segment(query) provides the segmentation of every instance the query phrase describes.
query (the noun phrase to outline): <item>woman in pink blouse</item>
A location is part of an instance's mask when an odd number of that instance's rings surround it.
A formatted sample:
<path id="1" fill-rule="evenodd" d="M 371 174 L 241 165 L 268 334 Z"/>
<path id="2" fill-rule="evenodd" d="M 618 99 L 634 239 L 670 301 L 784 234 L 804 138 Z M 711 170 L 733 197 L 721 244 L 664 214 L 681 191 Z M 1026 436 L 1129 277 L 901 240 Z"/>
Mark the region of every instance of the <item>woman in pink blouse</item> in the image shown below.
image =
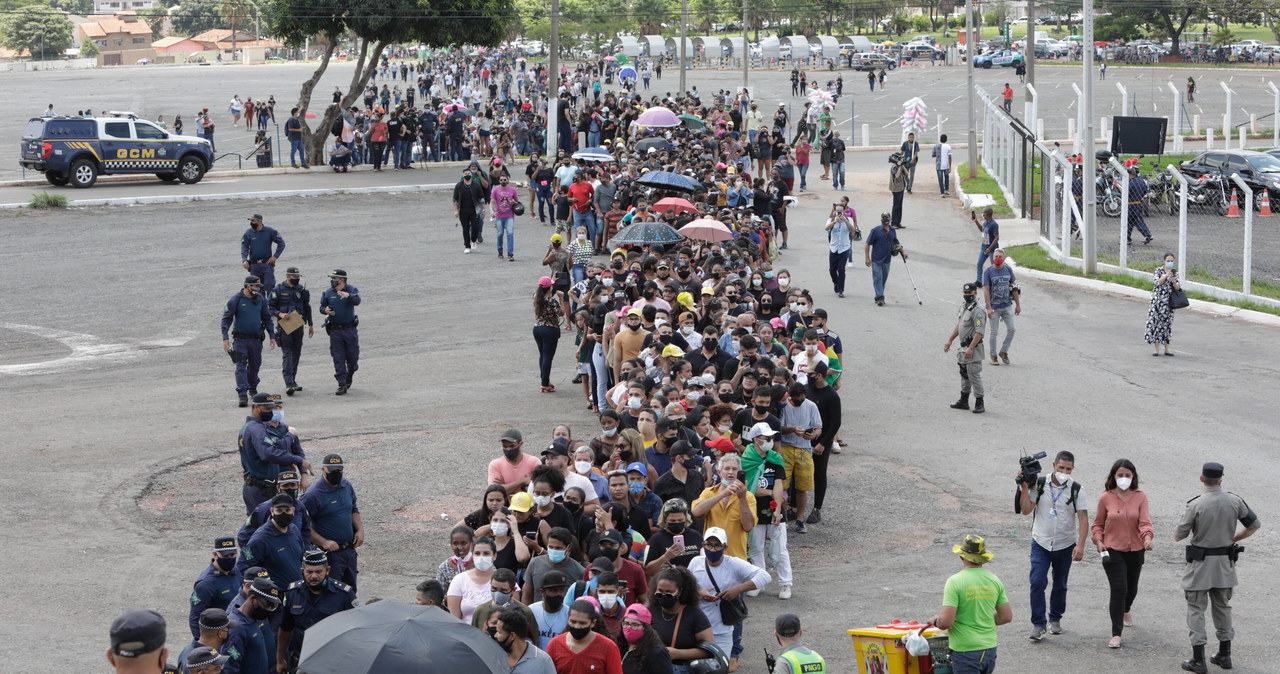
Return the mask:
<path id="1" fill-rule="evenodd" d="M 1110 613 L 1113 635 L 1108 645 L 1112 648 L 1120 648 L 1123 627 L 1133 625 L 1130 612 L 1136 595 L 1145 552 L 1152 549 L 1153 531 L 1146 494 L 1138 489 L 1138 476 L 1134 464 L 1126 459 L 1119 459 L 1113 465 L 1105 483 L 1105 490 L 1098 500 L 1095 517 L 1092 527 L 1092 540 L 1103 557 L 1103 567 L 1110 585 Z"/>

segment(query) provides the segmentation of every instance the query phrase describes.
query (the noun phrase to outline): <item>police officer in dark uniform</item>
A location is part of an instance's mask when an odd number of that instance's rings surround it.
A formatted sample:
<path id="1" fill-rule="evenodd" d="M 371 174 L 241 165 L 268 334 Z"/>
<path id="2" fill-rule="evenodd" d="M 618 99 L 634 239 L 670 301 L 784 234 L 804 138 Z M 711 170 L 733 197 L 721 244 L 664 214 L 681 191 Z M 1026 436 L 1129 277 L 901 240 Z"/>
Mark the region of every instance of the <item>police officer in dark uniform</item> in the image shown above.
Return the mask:
<path id="1" fill-rule="evenodd" d="M 1224 469 L 1221 463 L 1209 462 L 1203 465 L 1200 479 L 1205 491 L 1188 502 L 1183 516 L 1175 531 L 1174 540 L 1181 541 L 1191 536 L 1191 541 L 1186 548 L 1186 569 L 1182 582 L 1188 608 L 1187 619 L 1193 650 L 1192 659 L 1180 663 L 1183 670 L 1205 674 L 1207 670 L 1204 653 L 1207 637 L 1204 612 L 1212 603 L 1212 615 L 1220 650 L 1208 660 L 1223 669 L 1232 669 L 1231 644 L 1234 634 L 1230 602 L 1237 579 L 1235 565 L 1244 547 L 1237 544 L 1257 532 L 1261 525 L 1257 516 L 1241 497 L 1223 490 L 1221 485 Z M 1238 531 L 1237 522 L 1245 528 Z"/>
<path id="2" fill-rule="evenodd" d="M 961 398 L 949 406 L 954 409 L 968 410 L 971 390 L 975 398 L 975 404 L 972 409 L 973 413 L 985 413 L 983 383 L 981 377 L 984 355 L 983 339 L 985 331 L 985 312 L 976 304 L 976 293 L 978 286 L 974 283 L 965 283 L 963 287 L 964 304 L 958 316 L 957 324 L 944 346 L 944 352 L 949 352 L 954 341 L 960 337 L 960 347 L 957 351 L 957 358 L 961 379 Z"/>
<path id="3" fill-rule="evenodd" d="M 291 441 L 281 441 L 285 436 L 279 433 L 279 425 L 273 427 L 268 425 L 275 420 L 280 395 L 276 394 L 260 393 L 254 396 L 251 416 L 247 417 L 238 437 L 238 445 L 244 481 L 242 497 L 246 507 L 246 515 L 251 514 L 259 504 L 270 499 L 277 492 L 275 482 L 282 467 L 293 468 L 299 465 L 303 472 L 311 471 L 311 464 L 292 451 Z"/>
<path id="4" fill-rule="evenodd" d="M 323 459 L 322 466 L 323 480 L 314 482 L 300 501 L 300 505 L 309 513 L 312 523 L 311 542 L 327 552 L 330 565 L 330 576 L 355 588 L 357 584 L 357 548 L 363 544 L 364 532 L 356 494 L 352 485 L 344 476 L 344 463 L 339 454 L 329 454 Z"/>
<path id="5" fill-rule="evenodd" d="M 200 634 L 198 620 L 203 611 L 211 608 L 226 609 L 240 589 L 241 578 L 235 567 L 237 552 L 237 540 L 231 537 L 215 538 L 211 562 L 204 570 L 195 582 L 191 596 L 188 622 L 193 638 L 198 638 Z"/>
<path id="6" fill-rule="evenodd" d="M 244 269 L 264 280 L 266 289 L 275 288 L 274 265 L 285 249 L 285 241 L 275 228 L 264 226 L 261 214 L 255 214 L 249 218 L 250 226 L 242 236 L 241 253 Z M 274 243 L 274 253 L 272 249 Z"/>
<path id="7" fill-rule="evenodd" d="M 226 641 L 232 626 L 226 610 L 215 608 L 209 608 L 201 612 L 198 621 L 199 635 L 180 652 L 177 661 L 179 670 L 185 674 L 195 674 L 199 667 L 207 666 L 206 659 L 199 656 L 202 651 L 218 652 Z M 226 664 L 224 660 L 218 664 Z"/>
<path id="8" fill-rule="evenodd" d="M 271 614 L 277 612 L 284 595 L 276 584 L 268 578 L 259 578 L 253 581 L 248 596 L 242 605 L 234 609 L 229 616 L 234 625 L 222 650 L 230 658 L 223 668 L 223 674 L 272 674 L 276 671 L 274 655 L 274 641 L 268 619 Z"/>
<path id="9" fill-rule="evenodd" d="M 269 302 L 270 311 L 277 321 L 276 337 L 282 351 L 282 372 L 286 387 L 286 394 L 291 396 L 303 388 L 295 382 L 303 340 L 303 332 L 300 326 L 291 333 L 286 333 L 279 323 L 279 319 L 283 319 L 292 313 L 297 313 L 304 321 L 308 338 L 313 337 L 314 331 L 310 302 L 310 292 L 301 282 L 300 270 L 296 267 L 289 267 L 286 272 L 286 280 L 272 289 Z"/>
<path id="10" fill-rule="evenodd" d="M 209 647 L 202 646 L 194 649 L 187 655 L 187 659 L 181 665 L 183 674 L 219 674 L 224 671 L 225 664 L 230 660 L 230 656 L 224 655 Z"/>
<path id="11" fill-rule="evenodd" d="M 247 517 L 245 523 L 237 534 L 235 541 L 240 548 L 246 546 L 253 533 L 264 524 L 271 520 L 271 501 L 267 500 L 258 505 Z M 290 469 L 282 471 L 277 475 L 276 482 L 277 493 L 287 494 L 296 500 L 302 496 L 299 492 L 300 482 L 299 474 L 294 470 Z M 311 529 L 310 518 L 305 508 L 299 508 L 295 514 L 299 520 L 301 540 L 304 548 L 310 548 Z"/>
<path id="12" fill-rule="evenodd" d="M 361 300 L 358 289 L 347 283 L 347 273 L 342 269 L 334 269 L 329 275 L 331 287 L 323 292 L 320 301 L 320 312 L 327 316 L 324 326 L 330 337 L 330 350 L 335 369 L 335 378 L 338 382 L 337 395 L 345 395 L 351 385 L 354 373 L 358 368 L 359 348 L 358 329 L 358 319 L 355 313 L 355 307 L 359 305 Z"/>
<path id="13" fill-rule="evenodd" d="M 1132 243 L 1131 233 L 1135 226 L 1145 238 L 1144 245 L 1150 243 L 1153 239 L 1145 221 L 1145 210 L 1144 198 L 1149 190 L 1144 178 L 1140 174 L 1136 165 L 1127 168 L 1129 174 L 1128 213 L 1128 230 L 1126 234 L 1129 243 Z"/>
<path id="14" fill-rule="evenodd" d="M 264 524 L 251 536 L 248 544 L 241 549 L 237 567 L 242 573 L 252 566 L 260 566 L 266 570 L 273 581 L 286 587 L 293 582 L 301 579 L 301 559 L 304 548 L 300 533 L 300 526 L 295 515 L 297 504 L 288 494 L 278 494 L 271 499 L 271 521 Z"/>
<path id="15" fill-rule="evenodd" d="M 331 577 L 328 557 L 323 550 L 311 549 L 304 555 L 302 563 L 303 580 L 292 583 L 286 591 L 282 613 L 283 617 L 278 637 L 276 655 L 277 661 L 285 663 L 291 671 L 297 664 L 305 631 L 323 619 L 342 611 L 353 608 L 357 604 L 355 590 L 348 585 Z"/>
<path id="16" fill-rule="evenodd" d="M 221 322 L 222 342 L 223 350 L 228 353 L 235 364 L 235 376 L 239 407 L 248 407 L 248 397 L 257 393 L 263 341 L 271 331 L 271 320 L 268 311 L 268 303 L 262 295 L 261 278 L 251 275 L 245 278 L 242 289 L 228 300 Z M 273 349 L 276 343 L 272 336 L 269 343 Z"/>

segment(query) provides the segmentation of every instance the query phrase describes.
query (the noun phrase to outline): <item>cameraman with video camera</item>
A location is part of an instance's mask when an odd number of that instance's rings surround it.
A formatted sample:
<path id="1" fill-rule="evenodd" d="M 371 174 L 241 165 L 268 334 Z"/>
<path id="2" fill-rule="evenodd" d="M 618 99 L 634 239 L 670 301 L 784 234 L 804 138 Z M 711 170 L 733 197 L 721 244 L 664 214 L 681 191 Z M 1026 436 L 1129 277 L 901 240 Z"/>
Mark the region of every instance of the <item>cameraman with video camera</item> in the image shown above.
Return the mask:
<path id="1" fill-rule="evenodd" d="M 1020 513 L 1033 516 L 1030 561 L 1030 610 L 1033 627 L 1029 639 L 1039 642 L 1047 632 L 1057 635 L 1062 633 L 1061 618 L 1065 612 L 1069 573 L 1073 561 L 1082 561 L 1089 528 L 1087 499 L 1080 484 L 1072 479 L 1074 455 L 1064 450 L 1055 455 L 1050 476 L 1039 475 L 1039 461 L 1024 459 L 1022 468 L 1015 478 L 1018 484 Z M 1053 579 L 1046 622 L 1045 592 L 1051 568 Z"/>

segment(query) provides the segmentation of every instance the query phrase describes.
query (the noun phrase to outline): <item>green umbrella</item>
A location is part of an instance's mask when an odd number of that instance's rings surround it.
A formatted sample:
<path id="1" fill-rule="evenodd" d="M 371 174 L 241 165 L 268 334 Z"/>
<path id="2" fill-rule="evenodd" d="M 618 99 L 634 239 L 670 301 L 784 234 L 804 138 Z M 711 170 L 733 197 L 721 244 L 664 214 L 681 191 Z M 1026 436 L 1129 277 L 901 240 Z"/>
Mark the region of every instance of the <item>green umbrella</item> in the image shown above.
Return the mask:
<path id="1" fill-rule="evenodd" d="M 682 121 L 683 125 L 688 128 L 695 131 L 705 129 L 706 125 L 705 121 L 693 115 L 687 114 L 681 114 L 678 118 Z"/>
<path id="2" fill-rule="evenodd" d="M 617 53 L 616 56 L 618 64 L 624 64 L 628 62 L 627 56 L 623 53 Z"/>

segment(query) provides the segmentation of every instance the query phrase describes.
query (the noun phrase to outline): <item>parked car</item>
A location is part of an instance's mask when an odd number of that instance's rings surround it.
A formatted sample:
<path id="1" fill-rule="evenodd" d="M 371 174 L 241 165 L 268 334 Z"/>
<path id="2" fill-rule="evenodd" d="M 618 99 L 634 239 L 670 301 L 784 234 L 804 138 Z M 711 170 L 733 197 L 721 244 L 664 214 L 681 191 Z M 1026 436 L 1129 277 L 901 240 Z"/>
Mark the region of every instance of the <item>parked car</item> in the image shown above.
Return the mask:
<path id="1" fill-rule="evenodd" d="M 1186 176 L 1196 178 L 1208 174 L 1215 174 L 1221 172 L 1228 176 L 1238 173 L 1248 186 L 1257 193 L 1264 188 L 1270 191 L 1270 199 L 1280 198 L 1280 148 L 1265 153 L 1247 150 L 1215 150 L 1202 153 L 1193 159 L 1182 162 L 1178 169 Z"/>
<path id="2" fill-rule="evenodd" d="M 928 60 L 945 58 L 945 52 L 927 43 L 914 43 L 907 45 L 904 49 L 903 54 L 909 58 L 916 60 Z"/>
<path id="3" fill-rule="evenodd" d="M 1013 67 L 1023 62 L 1024 58 L 1021 52 L 1014 50 L 995 50 L 977 56 L 974 60 L 974 66 L 986 69 L 996 66 L 1007 67 Z"/>
<path id="4" fill-rule="evenodd" d="M 856 55 L 853 62 L 853 67 L 855 71 L 875 70 L 880 69 L 893 70 L 898 67 L 898 61 L 890 56 L 881 53 L 871 52 Z"/>
<path id="5" fill-rule="evenodd" d="M 43 173 L 48 182 L 56 186 L 71 185 L 78 188 L 91 188 L 99 175 L 126 173 L 152 173 L 165 182 L 180 181 L 190 185 L 199 182 L 215 160 L 209 141 L 202 138 L 176 135 L 150 122 L 134 118 L 130 113 L 118 117 L 81 118 L 75 117 L 32 118 L 27 123 L 22 136 L 20 165 Z"/>

